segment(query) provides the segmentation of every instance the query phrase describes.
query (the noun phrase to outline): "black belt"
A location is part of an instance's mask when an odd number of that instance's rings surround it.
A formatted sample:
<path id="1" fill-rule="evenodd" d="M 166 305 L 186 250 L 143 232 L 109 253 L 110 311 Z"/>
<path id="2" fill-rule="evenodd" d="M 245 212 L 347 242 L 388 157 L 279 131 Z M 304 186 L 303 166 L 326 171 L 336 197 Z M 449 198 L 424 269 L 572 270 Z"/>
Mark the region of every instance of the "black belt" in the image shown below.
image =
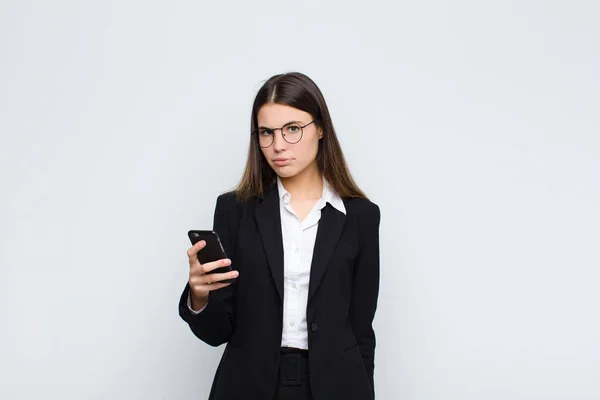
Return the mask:
<path id="1" fill-rule="evenodd" d="M 308 361 L 308 350 L 300 349 L 296 348 L 282 347 L 280 353 L 280 363 L 279 367 L 280 379 L 280 384 L 284 386 L 300 386 L 303 380 L 308 380 L 309 376 Z"/>

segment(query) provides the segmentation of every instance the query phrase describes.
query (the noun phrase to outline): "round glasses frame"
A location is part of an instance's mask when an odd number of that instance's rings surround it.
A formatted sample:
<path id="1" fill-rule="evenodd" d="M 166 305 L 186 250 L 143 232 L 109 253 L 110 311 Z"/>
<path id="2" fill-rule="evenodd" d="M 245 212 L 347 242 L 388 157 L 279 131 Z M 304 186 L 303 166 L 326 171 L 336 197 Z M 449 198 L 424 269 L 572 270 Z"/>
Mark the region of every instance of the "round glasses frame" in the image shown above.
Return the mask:
<path id="1" fill-rule="evenodd" d="M 261 148 L 268 148 L 274 143 L 275 133 L 276 130 L 280 130 L 283 138 L 287 143 L 294 144 L 298 143 L 302 139 L 303 135 L 303 129 L 316 121 L 316 119 L 304 125 L 296 122 L 291 122 L 284 125 L 280 128 L 260 128 L 252 131 L 252 135 L 256 137 L 257 142 Z M 299 139 L 293 142 L 287 139 L 285 134 L 283 133 L 285 128 L 291 126 L 296 126 L 300 128 L 300 134 Z M 268 145 L 264 146 L 260 144 L 260 137 L 259 135 L 261 130 L 264 131 L 270 131 L 272 134 L 271 141 Z"/>

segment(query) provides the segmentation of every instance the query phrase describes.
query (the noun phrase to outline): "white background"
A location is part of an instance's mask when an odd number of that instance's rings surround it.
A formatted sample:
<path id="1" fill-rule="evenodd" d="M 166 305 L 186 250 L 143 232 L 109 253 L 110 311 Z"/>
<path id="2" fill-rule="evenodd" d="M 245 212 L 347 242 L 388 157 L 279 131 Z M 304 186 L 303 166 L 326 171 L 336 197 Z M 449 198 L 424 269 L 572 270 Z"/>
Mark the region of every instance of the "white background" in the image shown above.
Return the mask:
<path id="1" fill-rule="evenodd" d="M 201 399 L 207 396 L 221 351 L 198 341 L 177 314 L 177 303 L 187 278 L 187 229 L 211 228 L 216 196 L 234 186 L 240 178 L 248 145 L 251 101 L 262 82 L 275 73 L 299 70 L 315 80 L 326 97 L 352 173 L 371 200 L 381 206 L 381 289 L 375 325 L 377 341 L 375 382 L 378 399 L 427 400 L 600 399 L 600 93 L 600 4 L 596 1 L 249 2 L 153 1 L 3 1 L 0 11 L 0 399 Z"/>

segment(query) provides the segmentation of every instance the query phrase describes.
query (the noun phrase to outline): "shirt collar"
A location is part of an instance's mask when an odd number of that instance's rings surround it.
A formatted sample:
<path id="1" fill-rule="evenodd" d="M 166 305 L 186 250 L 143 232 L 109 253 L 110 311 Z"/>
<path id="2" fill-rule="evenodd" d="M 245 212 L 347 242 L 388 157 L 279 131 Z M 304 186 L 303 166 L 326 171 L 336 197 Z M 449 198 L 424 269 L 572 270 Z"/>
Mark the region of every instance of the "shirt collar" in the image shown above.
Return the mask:
<path id="1" fill-rule="evenodd" d="M 341 198 L 330 185 L 326 179 L 322 177 L 323 181 L 323 189 L 321 199 L 319 199 L 320 204 L 319 209 L 325 207 L 326 203 L 330 203 L 336 209 L 346 215 L 346 210 L 342 199 Z M 287 201 L 291 198 L 291 195 L 284 187 L 279 176 L 277 176 L 277 182 L 278 192 L 280 200 Z"/>

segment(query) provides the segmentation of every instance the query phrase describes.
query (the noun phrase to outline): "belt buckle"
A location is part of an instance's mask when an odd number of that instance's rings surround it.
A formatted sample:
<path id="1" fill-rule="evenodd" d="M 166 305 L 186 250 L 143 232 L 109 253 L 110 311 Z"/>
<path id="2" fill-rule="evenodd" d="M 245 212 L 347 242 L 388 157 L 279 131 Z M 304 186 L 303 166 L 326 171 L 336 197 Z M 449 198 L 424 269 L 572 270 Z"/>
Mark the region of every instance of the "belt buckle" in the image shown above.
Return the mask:
<path id="1" fill-rule="evenodd" d="M 301 377 L 301 364 L 302 358 L 300 354 L 287 354 L 282 356 L 283 361 L 280 370 L 280 381 L 283 386 L 299 386 L 302 384 Z"/>

